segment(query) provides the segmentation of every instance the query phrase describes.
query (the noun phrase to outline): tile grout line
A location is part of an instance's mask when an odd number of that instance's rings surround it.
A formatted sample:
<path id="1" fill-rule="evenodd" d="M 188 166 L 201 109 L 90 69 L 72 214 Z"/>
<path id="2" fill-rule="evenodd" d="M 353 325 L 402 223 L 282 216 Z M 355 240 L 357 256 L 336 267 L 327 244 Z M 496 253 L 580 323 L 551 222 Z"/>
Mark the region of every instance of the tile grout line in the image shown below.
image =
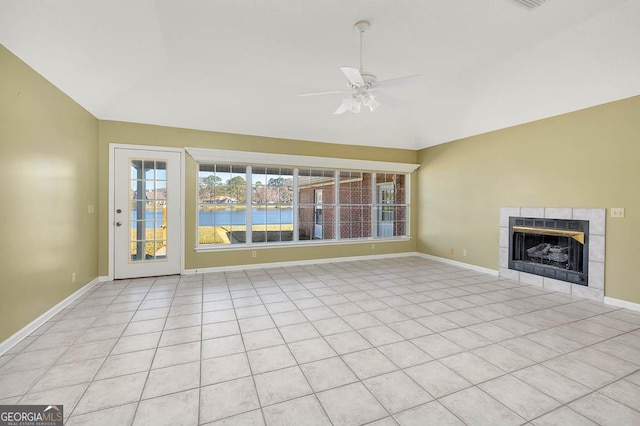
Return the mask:
<path id="1" fill-rule="evenodd" d="M 88 384 L 84 390 L 78 398 L 71 410 L 69 414 L 73 413 L 82 398 L 93 381 L 98 372 L 103 365 L 106 360 L 106 356 L 105 358 L 98 368 L 94 374 L 92 379 L 87 382 L 77 383 L 80 384 Z M 108 305 L 105 305 L 100 313 L 96 318 L 88 327 L 84 328 L 82 333 L 79 333 L 72 343 L 68 346 L 59 359 L 81 338 L 84 334 L 87 331 L 91 328 L 91 324 L 93 324 L 106 309 Z M 49 371 L 57 365 L 53 364 L 47 368 L 45 373 L 36 381 L 33 383 L 21 398 L 29 394 L 29 391 L 46 376 Z M 98 287 L 94 287 L 94 291 L 87 294 L 83 295 L 84 297 L 74 302 L 79 302 L 74 306 L 76 307 L 83 301 L 90 299 L 90 296 L 97 292 L 101 288 L 105 285 L 101 285 Z M 48 391 L 52 389 L 57 389 L 61 387 L 55 387 L 44 391 Z M 69 312 L 66 313 L 61 319 L 65 317 Z M 114 300 L 118 296 L 114 296 Z M 25 348 L 23 349 L 28 349 L 28 346 Z M 117 294 L 119 295 L 122 290 Z M 105 338 L 100 340 L 106 340 Z M 94 343 L 92 342 L 86 342 L 89 343 Z"/>
<path id="2" fill-rule="evenodd" d="M 140 394 L 135 402 L 136 406 L 130 421 L 129 424 L 133 424 L 135 420 L 141 399 L 154 361 L 157 353 L 159 343 L 162 336 L 162 331 L 159 337 L 158 342 L 154 351 L 154 354 L 149 365 L 149 367 L 146 372 L 146 377 L 143 385 L 140 390 Z M 128 327 L 131 323 L 137 321 L 132 321 L 136 314 L 140 310 L 138 306 L 131 319 L 124 328 L 118 339 L 122 338 L 124 333 Z M 148 290 L 145 294 L 145 298 L 141 299 L 139 306 L 143 303 L 144 299 L 151 293 L 151 290 L 156 283 L 158 278 L 155 278 Z M 110 356 L 114 349 L 117 344 L 117 340 L 116 343 L 112 349 L 109 352 L 105 358 L 105 362 L 108 357 Z M 163 330 L 167 320 L 165 317 L 165 321 L 163 325 Z M 95 375 L 93 379 L 91 383 L 95 382 Z M 96 376 L 100 370 L 99 368 L 96 372 Z M 81 401 L 82 397 L 78 400 L 78 404 Z M 175 297 L 175 291 L 173 296 L 172 301 Z M 125 404 L 120 404 L 118 406 L 127 405 Z M 107 409 L 113 407 L 103 407 Z M 136 280 L 132 280 L 133 283 Z M 137 374 L 136 372 L 131 374 Z M 85 412 L 80 414 L 86 414 Z"/>
<path id="3" fill-rule="evenodd" d="M 614 312 L 620 310 L 618 309 L 613 309 L 606 312 L 598 313 L 593 313 L 593 315 L 586 317 L 581 318 L 577 318 L 573 321 L 565 323 L 560 323 L 551 327 L 538 330 L 534 332 L 527 333 L 523 335 L 515 335 L 518 336 L 514 338 L 522 338 L 530 334 L 532 334 L 549 330 L 560 327 L 569 325 L 578 322 L 586 320 L 590 318 L 607 315 L 609 313 Z M 592 346 L 596 345 L 605 341 L 613 339 L 622 335 L 624 335 L 632 332 L 635 328 L 631 331 L 628 331 L 616 330 L 621 332 L 615 336 L 608 338 L 606 338 L 590 345 L 584 346 L 579 349 L 578 349 L 564 353 L 561 352 L 558 356 L 549 359 L 554 359 L 559 357 L 564 356 L 582 349 Z M 524 312 L 521 314 L 516 314 L 509 316 L 503 316 L 503 318 L 512 318 L 519 315 L 523 315 L 538 311 L 551 309 L 555 310 L 555 308 L 562 306 L 569 305 L 574 303 L 578 303 L 581 301 L 571 301 L 567 303 L 558 303 L 552 306 L 545 306 L 547 307 L 540 306 L 540 308 L 539 309 L 526 312 Z M 308 289 L 307 290 L 313 295 L 312 297 L 319 300 L 323 305 L 324 306 L 330 309 L 333 313 L 337 315 L 337 318 L 342 318 L 342 316 L 338 314 L 330 307 L 335 305 L 336 304 L 328 305 L 319 297 L 327 297 L 331 295 L 329 295 L 317 296 Z M 493 302 L 496 303 L 502 303 L 511 301 L 516 300 L 523 300 L 528 298 L 532 298 L 549 294 L 554 294 L 550 292 L 545 294 L 541 294 L 533 295 L 535 294 L 530 294 L 526 296 L 518 298 L 513 298 L 505 300 L 501 302 Z M 488 346 L 495 344 L 499 344 L 505 340 L 509 340 L 511 339 L 507 339 L 496 341 L 494 341 L 490 339 L 485 338 L 491 342 L 490 344 L 470 349 L 460 348 L 465 350 L 461 351 L 464 352 L 470 352 L 475 349 Z M 370 296 L 370 299 L 363 299 L 366 300 L 374 300 L 374 299 L 378 300 L 382 297 L 371 296 L 367 293 L 368 296 Z M 175 317 L 177 316 L 174 316 L 170 316 L 170 311 L 167 313 L 167 317 L 165 317 L 165 327 L 168 320 L 168 318 Z M 461 309 L 456 308 L 452 311 L 460 311 L 464 312 L 465 310 L 466 309 L 473 309 L 473 307 L 469 307 L 471 308 L 465 308 Z M 315 329 L 319 331 L 314 323 L 307 318 L 308 321 L 305 323 L 310 323 L 311 325 Z M 201 338 L 200 342 L 203 342 L 202 338 L 203 332 L 202 328 L 204 325 L 201 320 L 200 326 L 201 328 Z M 436 299 L 438 300 L 442 300 L 454 298 L 460 298 L 465 296 L 451 296 L 451 297 L 443 299 Z M 460 326 L 458 327 L 450 330 L 459 329 L 465 329 L 472 326 Z M 376 290 L 368 289 L 362 290 L 357 287 L 359 292 L 375 291 Z M 505 290 L 508 291 L 512 289 L 518 289 L 516 288 L 503 288 L 505 289 L 495 290 L 491 290 L 494 291 L 501 291 Z M 324 342 L 328 344 L 326 340 L 326 336 L 324 334 L 320 333 L 321 338 L 322 337 Z M 481 318 L 477 318 L 481 320 L 480 323 L 491 323 L 491 321 L 486 321 Z M 622 379 L 621 377 L 620 379 L 602 386 L 600 389 Z M 362 336 L 362 334 L 358 331 L 362 329 L 363 328 L 357 329 L 352 330 Z M 280 326 L 276 325 L 275 329 L 276 328 L 282 337 L 283 337 L 281 333 L 280 332 Z M 324 287 L 333 288 L 333 286 L 329 284 L 322 282 L 326 285 Z M 471 295 L 478 294 L 487 293 L 491 291 L 486 291 L 484 292 L 480 292 L 471 294 Z M 262 306 L 268 304 L 264 302 L 258 293 L 258 297 L 262 300 Z M 383 326 L 388 327 L 390 323 L 385 323 L 384 321 L 382 322 Z M 411 341 L 411 339 L 404 338 L 404 336 L 400 336 L 403 337 L 403 341 Z M 201 318 L 204 314 L 204 308 L 202 305 Z M 417 318 L 422 318 L 420 317 L 416 317 L 410 318 L 412 317 L 408 318 L 413 321 Z M 393 286 L 394 287 L 407 287 L 404 285 L 399 284 L 401 285 Z M 372 311 L 367 311 L 365 310 L 366 313 L 371 314 L 371 312 L 376 312 L 376 310 Z M 411 303 L 415 306 L 419 306 L 421 304 L 417 303 Z M 202 343 L 201 346 L 201 358 L 200 362 L 202 362 Z M 296 361 L 296 365 L 299 367 L 300 365 L 297 361 L 298 360 L 294 357 Z M 291 299 L 288 300 L 295 305 L 295 301 Z M 272 320 L 271 314 L 272 313 L 267 310 L 268 314 Z M 609 317 L 620 321 L 626 322 L 627 321 L 616 319 L 618 318 Z M 402 294 L 399 295 L 395 293 L 393 294 L 402 298 Z M 289 342 L 284 341 L 288 348 L 289 346 Z M 438 334 L 438 336 L 441 332 L 434 332 L 431 334 Z M 254 290 L 256 290 L 257 289 L 253 283 L 252 284 Z M 438 313 L 432 312 L 432 315 L 439 315 Z M 579 329 L 585 333 L 589 333 L 588 331 Z M 472 285 L 474 284 L 465 283 L 464 286 L 468 285 Z M 202 294 L 204 295 L 204 285 L 202 289 Z M 236 318 L 236 322 L 239 327 L 238 319 L 239 318 Z M 572 340 L 569 338 L 567 338 L 563 336 L 560 336 L 565 339 Z M 396 308 L 392 306 L 388 307 L 391 309 L 395 309 Z M 579 342 L 575 342 L 578 344 L 582 346 L 583 344 Z M 534 365 L 539 365 L 543 363 L 539 362 Z M 203 296 L 202 304 L 203 306 L 204 304 L 204 298 Z M 298 282 L 298 284 L 302 285 L 304 287 L 303 283 Z M 453 288 L 459 287 L 463 287 L 463 285 L 460 285 Z M 339 293 L 339 292 L 336 294 L 341 295 L 346 293 Z M 109 305 L 105 306 L 109 306 L 113 304 L 113 300 Z M 379 287 L 377 288 L 383 288 L 379 285 L 375 284 Z M 136 312 L 142 309 L 138 308 L 135 312 Z M 378 346 L 374 346 L 375 349 L 378 349 Z M 635 373 L 631 373 L 628 375 L 624 377 L 628 377 L 630 374 L 634 374 Z M 513 372 L 508 372 L 505 374 L 510 374 Z M 342 355 L 338 354 L 337 354 L 339 358 Z M 139 304 L 139 306 L 142 304 L 142 300 Z M 354 301 L 350 301 L 350 303 L 355 303 Z M 300 308 L 298 307 L 297 311 L 300 311 Z M 472 329 L 467 331 L 469 331 L 473 333 Z M 602 337 L 604 336 L 597 335 L 595 336 Z M 490 363 L 492 363 L 490 361 L 486 360 L 484 360 Z M 415 290 L 411 289 L 411 291 L 416 292 Z M 426 291 L 430 291 L 428 290 L 422 290 L 423 292 Z M 246 345 L 245 348 L 245 353 L 247 353 L 246 349 Z M 436 358 L 435 360 L 442 359 L 440 358 Z M 147 294 L 151 291 L 149 290 L 148 289 Z M 164 333 L 165 329 L 160 333 Z M 390 362 L 395 365 L 396 364 L 391 361 Z M 403 369 L 399 369 L 399 371 L 403 371 Z M 308 339 L 303 339 L 303 341 L 306 340 L 310 340 Z M 597 391 L 598 390 L 594 390 L 592 393 Z M 479 285 L 480 285 L 485 283 L 479 283 Z M 104 308 L 103 311 L 107 309 L 108 308 Z M 556 312 L 562 313 L 564 313 L 560 311 Z M 630 323 L 630 325 L 636 325 L 631 323 Z M 151 369 L 150 367 L 148 371 L 152 370 Z M 382 283 L 382 280 L 378 281 Z M 174 298 L 176 297 L 174 292 Z M 240 332 L 240 333 L 242 337 L 242 332 Z M 442 337 L 446 339 L 446 337 L 442 336 Z M 244 339 L 243 341 L 243 347 L 244 345 Z M 549 360 L 546 360 L 542 362 L 545 362 Z M 254 388 L 255 386 L 255 380 L 254 382 Z M 304 300 L 302 299 L 296 299 L 299 300 Z M 591 367 L 598 368 L 594 366 L 593 366 Z M 231 298 L 232 302 L 233 304 L 233 298 L 232 300 Z M 78 401 L 82 398 L 80 397 Z M 178 315 L 178 316 L 182 316 L 183 315 Z M 378 345 L 381 346 L 385 346 L 383 345 Z M 317 287 L 315 288 L 319 288 L 321 287 Z M 285 294 L 286 296 L 286 292 L 284 292 Z M 252 317 L 248 317 L 246 318 L 250 318 Z M 484 338 L 484 336 L 480 336 Z M 534 342 L 538 344 L 540 343 Z M 156 347 L 157 351 L 158 347 Z M 513 371 L 517 371 L 519 370 L 515 370 Z M 362 380 L 359 381 L 362 382 Z M 122 289 L 121 292 L 123 291 Z M 403 293 L 406 294 L 408 293 Z M 235 312 L 235 307 L 234 310 Z M 123 332 L 124 334 L 124 329 Z M 510 330 L 505 330 L 508 331 Z M 122 337 L 122 332 L 121 335 Z M 503 376 L 498 376 L 501 377 Z M 492 380 L 494 379 L 489 379 Z M 91 383 L 94 381 L 90 382 Z M 478 385 L 473 385 L 476 386 Z M 85 391 L 86 393 L 86 388 Z M 139 403 L 140 399 L 138 402 Z"/>
<path id="4" fill-rule="evenodd" d="M 258 404 L 258 410 L 260 410 L 260 414 L 263 421 L 265 425 L 267 424 L 265 416 L 261 399 L 258 391 L 257 384 L 255 380 L 255 375 L 249 358 L 244 336 L 240 324 L 240 318 L 238 318 L 232 293 L 229 288 L 229 295 L 234 313 L 235 320 L 238 328 L 239 334 L 244 350 L 243 354 L 246 360 L 249 370 L 250 375 L 253 385 L 253 389 L 255 393 Z M 227 418 L 232 417 L 243 413 L 237 413 L 230 416 L 222 418 Z M 252 409 L 245 412 L 253 411 L 256 409 Z M 213 421 L 218 421 L 223 419 L 216 419 Z M 232 380 L 238 380 L 237 379 L 230 379 Z"/>
<path id="5" fill-rule="evenodd" d="M 289 346 L 289 344 L 282 334 L 280 328 L 274 320 L 272 315 L 268 308 L 265 306 L 265 309 L 270 319 L 276 327 L 274 328 L 277 330 L 278 334 L 284 343 L 295 362 L 297 367 L 311 392 L 311 394 L 304 395 L 298 396 L 294 398 L 283 401 L 278 402 L 268 406 L 271 406 L 284 403 L 290 401 L 294 399 L 302 398 L 307 396 L 312 395 L 314 399 L 318 404 L 329 423 L 333 425 L 333 422 L 326 411 L 326 408 L 322 404 L 308 379 L 300 366 L 300 364 Z M 287 296 L 285 291 L 281 288 L 276 279 L 270 275 L 271 279 L 273 279 L 275 286 L 279 288 L 287 298 L 289 302 L 293 304 L 297 307 L 293 301 Z M 304 286 L 304 284 L 300 283 L 298 280 L 292 277 L 298 284 Z M 264 417 L 264 408 L 262 411 Z M 289 368 L 291 367 L 285 367 L 282 369 Z M 262 306 L 265 305 L 264 300 Z M 267 424 L 265 416 L 265 424 Z M 263 298 L 259 296 L 261 300 Z M 302 316 L 304 314 L 301 312 Z M 260 348 L 259 350 L 264 348 Z"/>

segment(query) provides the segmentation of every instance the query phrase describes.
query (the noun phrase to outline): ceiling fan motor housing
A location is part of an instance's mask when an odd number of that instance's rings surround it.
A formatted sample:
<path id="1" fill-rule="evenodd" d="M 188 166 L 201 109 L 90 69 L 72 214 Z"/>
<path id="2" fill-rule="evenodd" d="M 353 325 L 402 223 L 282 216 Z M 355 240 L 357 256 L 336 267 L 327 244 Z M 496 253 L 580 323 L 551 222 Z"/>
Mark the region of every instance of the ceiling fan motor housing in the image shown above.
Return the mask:
<path id="1" fill-rule="evenodd" d="M 377 79 L 375 75 L 367 71 L 365 71 L 361 70 L 360 73 L 364 82 L 364 86 L 357 86 L 353 84 L 349 83 L 349 86 L 353 89 L 365 89 L 365 90 L 373 88 L 376 84 L 377 83 Z"/>

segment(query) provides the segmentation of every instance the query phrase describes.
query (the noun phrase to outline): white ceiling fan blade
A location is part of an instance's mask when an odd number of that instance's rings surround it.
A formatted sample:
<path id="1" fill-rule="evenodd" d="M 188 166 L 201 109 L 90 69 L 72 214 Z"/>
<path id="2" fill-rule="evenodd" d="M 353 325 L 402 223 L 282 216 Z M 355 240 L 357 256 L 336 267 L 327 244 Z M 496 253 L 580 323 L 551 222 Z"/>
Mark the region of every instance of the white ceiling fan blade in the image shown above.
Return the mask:
<path id="1" fill-rule="evenodd" d="M 297 95 L 301 97 L 314 96 L 322 95 L 335 94 L 340 94 L 351 93 L 351 91 L 343 90 L 332 90 L 330 91 L 313 92 L 307 93 L 299 94 Z"/>
<path id="2" fill-rule="evenodd" d="M 384 87 L 384 88 L 397 86 L 396 87 L 402 86 L 409 83 L 415 83 L 418 79 L 424 77 L 420 74 L 416 74 L 418 75 L 413 75 L 395 78 L 379 81 L 376 83 L 376 87 Z"/>
<path id="3" fill-rule="evenodd" d="M 349 67 L 340 67 L 341 70 L 352 85 L 356 87 L 364 87 L 365 83 L 359 70 L 355 68 Z"/>

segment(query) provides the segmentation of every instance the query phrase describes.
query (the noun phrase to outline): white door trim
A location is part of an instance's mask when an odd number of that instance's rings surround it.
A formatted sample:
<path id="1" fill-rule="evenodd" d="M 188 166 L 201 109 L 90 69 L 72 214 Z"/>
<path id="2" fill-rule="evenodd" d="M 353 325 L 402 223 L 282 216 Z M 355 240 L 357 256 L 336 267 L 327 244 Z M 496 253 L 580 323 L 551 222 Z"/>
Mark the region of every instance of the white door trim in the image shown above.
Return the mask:
<path id="1" fill-rule="evenodd" d="M 111 282 L 114 278 L 114 270 L 115 266 L 114 257 L 115 252 L 114 229 L 113 224 L 115 221 L 114 211 L 115 171 L 115 149 L 140 150 L 181 153 L 180 196 L 180 248 L 181 252 L 180 261 L 180 273 L 184 275 L 185 269 L 185 150 L 182 148 L 177 148 L 153 146 L 109 143 L 109 164 L 108 169 L 109 174 L 108 217 L 108 271 L 107 280 Z"/>

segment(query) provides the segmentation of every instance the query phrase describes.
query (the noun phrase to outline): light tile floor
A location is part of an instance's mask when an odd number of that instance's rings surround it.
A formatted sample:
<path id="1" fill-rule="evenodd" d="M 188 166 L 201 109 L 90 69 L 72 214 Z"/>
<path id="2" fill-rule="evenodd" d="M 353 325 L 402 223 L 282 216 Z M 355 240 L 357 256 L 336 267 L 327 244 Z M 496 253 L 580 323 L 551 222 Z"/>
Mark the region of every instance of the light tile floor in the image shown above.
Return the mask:
<path id="1" fill-rule="evenodd" d="M 0 404 L 63 404 L 68 425 L 97 424 L 113 425 L 210 424 L 255 425 L 463 425 L 640 425 L 640 314 L 420 258 L 408 257 L 293 267 L 118 281 L 100 284 L 0 358 Z"/>

